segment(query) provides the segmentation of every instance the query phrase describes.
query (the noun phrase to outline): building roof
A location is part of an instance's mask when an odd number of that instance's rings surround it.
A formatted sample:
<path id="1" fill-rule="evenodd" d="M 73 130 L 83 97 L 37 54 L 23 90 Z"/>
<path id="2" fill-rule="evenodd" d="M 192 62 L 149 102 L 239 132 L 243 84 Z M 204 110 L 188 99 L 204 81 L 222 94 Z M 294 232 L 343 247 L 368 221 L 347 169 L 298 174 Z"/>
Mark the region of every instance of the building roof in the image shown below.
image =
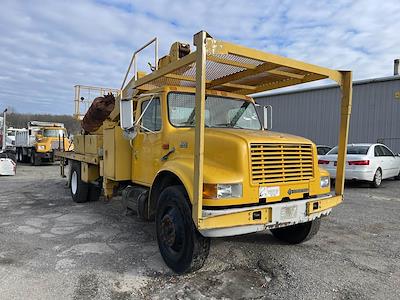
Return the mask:
<path id="1" fill-rule="evenodd" d="M 329 84 L 327 85 L 319 86 L 300 89 L 296 89 L 287 91 L 276 91 L 269 93 L 265 93 L 261 95 L 257 95 L 253 97 L 254 99 L 272 96 L 279 95 L 293 94 L 306 92 L 311 91 L 321 90 L 328 89 L 336 88 L 339 86 L 336 84 Z M 380 82 L 384 82 L 391 81 L 400 80 L 400 75 L 393 75 L 391 76 L 383 77 L 353 81 L 353 86 L 361 85 Z"/>

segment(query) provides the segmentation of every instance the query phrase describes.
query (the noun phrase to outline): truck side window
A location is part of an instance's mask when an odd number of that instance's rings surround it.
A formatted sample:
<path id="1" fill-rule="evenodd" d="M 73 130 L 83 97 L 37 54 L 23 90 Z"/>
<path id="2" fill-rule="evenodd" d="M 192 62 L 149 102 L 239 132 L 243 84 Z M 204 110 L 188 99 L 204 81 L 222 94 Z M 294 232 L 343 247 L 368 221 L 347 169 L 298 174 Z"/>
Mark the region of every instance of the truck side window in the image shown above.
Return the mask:
<path id="1" fill-rule="evenodd" d="M 158 99 L 153 99 L 144 114 L 142 118 L 142 126 L 152 131 L 157 131 L 161 130 L 161 113 L 160 100 Z M 145 100 L 147 101 L 142 102 L 141 109 L 142 112 L 145 109 L 149 102 L 149 100 Z M 144 129 L 142 129 L 142 131 L 147 131 Z"/>

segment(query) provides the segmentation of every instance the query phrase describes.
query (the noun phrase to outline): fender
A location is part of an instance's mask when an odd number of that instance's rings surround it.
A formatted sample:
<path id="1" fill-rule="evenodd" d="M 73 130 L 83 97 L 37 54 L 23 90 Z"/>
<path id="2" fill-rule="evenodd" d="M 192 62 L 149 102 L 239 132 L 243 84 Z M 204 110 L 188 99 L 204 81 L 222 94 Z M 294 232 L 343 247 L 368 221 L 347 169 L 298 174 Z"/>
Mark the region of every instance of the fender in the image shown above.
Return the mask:
<path id="1" fill-rule="evenodd" d="M 157 177 L 161 172 L 166 171 L 173 173 L 177 176 L 184 186 L 188 194 L 191 203 L 193 203 L 193 180 L 194 172 L 193 157 L 187 157 L 185 158 L 171 159 L 164 163 L 164 164 L 157 174 L 153 181 L 153 185 Z M 206 160 L 204 162 L 204 182 L 209 183 L 218 183 L 239 182 L 243 182 L 243 174 L 236 172 L 232 173 L 232 171 L 227 169 L 223 166 L 218 164 L 214 161 Z M 218 178 L 223 178 L 223 182 L 221 180 Z"/>

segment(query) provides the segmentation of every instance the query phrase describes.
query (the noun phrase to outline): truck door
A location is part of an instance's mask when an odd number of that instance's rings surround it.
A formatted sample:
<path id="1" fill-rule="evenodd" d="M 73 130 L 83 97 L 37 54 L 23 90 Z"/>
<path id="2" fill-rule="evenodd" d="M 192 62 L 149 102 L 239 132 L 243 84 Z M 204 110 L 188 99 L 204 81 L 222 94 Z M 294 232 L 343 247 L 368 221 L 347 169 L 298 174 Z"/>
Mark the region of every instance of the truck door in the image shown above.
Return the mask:
<path id="1" fill-rule="evenodd" d="M 140 112 L 136 115 L 139 116 L 144 112 L 141 122 L 141 127 L 134 141 L 133 154 L 133 168 L 132 172 L 134 181 L 140 183 L 147 185 L 151 184 L 160 166 L 162 153 L 162 140 L 161 135 L 162 123 L 160 98 L 154 98 L 150 103 L 150 99 L 142 101 L 138 106 Z"/>

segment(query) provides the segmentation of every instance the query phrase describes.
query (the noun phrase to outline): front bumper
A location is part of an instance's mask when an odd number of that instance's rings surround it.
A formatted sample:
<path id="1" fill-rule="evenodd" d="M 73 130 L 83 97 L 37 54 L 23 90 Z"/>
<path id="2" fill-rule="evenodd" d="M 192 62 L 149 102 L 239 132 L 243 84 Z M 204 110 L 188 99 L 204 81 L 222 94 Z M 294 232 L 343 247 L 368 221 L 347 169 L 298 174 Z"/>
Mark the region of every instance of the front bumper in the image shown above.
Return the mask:
<path id="1" fill-rule="evenodd" d="M 269 229 L 288 226 L 309 221 L 329 215 L 332 208 L 342 202 L 342 196 L 324 195 L 316 198 L 292 201 L 259 206 L 255 207 L 239 208 L 220 210 L 203 210 L 203 217 L 199 223 L 199 230 L 202 235 L 208 237 L 218 237 L 231 236 L 257 232 Z"/>
<path id="2" fill-rule="evenodd" d="M 37 157 L 41 158 L 42 159 L 53 159 L 54 155 L 52 151 L 50 152 L 36 152 Z"/>

